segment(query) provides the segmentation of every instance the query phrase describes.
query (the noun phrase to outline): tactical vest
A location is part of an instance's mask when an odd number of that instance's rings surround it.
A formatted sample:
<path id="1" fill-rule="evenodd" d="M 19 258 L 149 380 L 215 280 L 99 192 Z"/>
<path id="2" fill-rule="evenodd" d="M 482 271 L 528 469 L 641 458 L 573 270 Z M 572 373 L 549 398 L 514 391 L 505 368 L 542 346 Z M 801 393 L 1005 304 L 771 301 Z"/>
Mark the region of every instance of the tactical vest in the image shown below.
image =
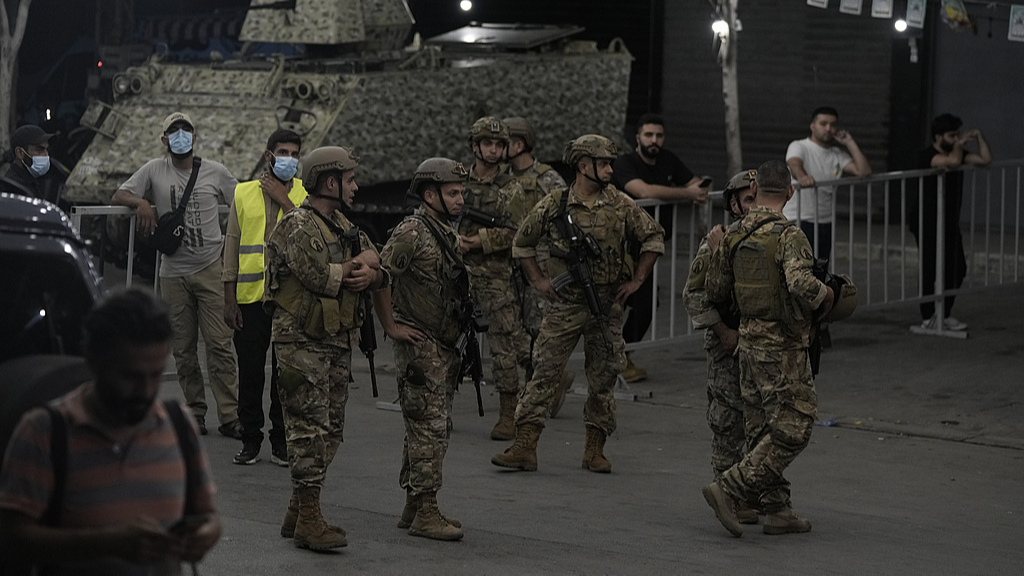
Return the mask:
<path id="1" fill-rule="evenodd" d="M 611 231 L 610 227 L 596 228 L 587 231 L 580 227 L 581 232 L 589 233 L 596 239 L 602 250 L 601 263 L 592 258 L 588 259 L 596 285 L 607 286 L 617 284 L 632 277 L 635 264 L 625 249 L 626 238 Z M 554 224 L 555 220 L 561 218 L 568 210 L 568 202 L 569 188 L 552 190 L 551 194 L 555 196 L 559 207 L 549 222 L 549 230 L 558 228 Z M 552 257 L 547 260 L 545 272 L 549 278 L 553 278 L 568 270 L 566 262 L 562 258 Z M 552 236 L 550 244 L 562 249 L 568 248 L 569 239 L 559 233 L 557 239 Z M 615 212 L 608 208 L 607 212 Z"/>
<path id="2" fill-rule="evenodd" d="M 521 185 L 529 200 L 534 204 L 546 195 L 545 191 L 540 187 L 539 182 L 540 176 L 553 169 L 550 165 L 542 164 L 535 167 L 528 168 L 524 173 L 513 176 Z"/>
<path id="3" fill-rule="evenodd" d="M 781 287 L 780 266 L 777 257 L 780 238 L 783 231 L 794 224 L 787 220 L 773 222 L 767 236 L 754 237 L 759 227 L 742 236 L 737 233 L 730 233 L 725 240 L 731 258 L 735 282 L 734 287 L 734 296 L 742 317 L 771 321 L 786 321 L 788 306 Z M 762 222 L 761 227 L 770 223 Z"/>
<path id="4" fill-rule="evenodd" d="M 492 215 L 501 216 L 503 211 L 498 209 L 500 196 L 498 192 L 515 179 L 508 173 L 503 172 L 496 175 L 490 183 L 471 180 L 466 183 L 465 205 Z M 476 235 L 483 225 L 465 218 L 460 221 L 459 230 L 460 234 L 468 236 Z M 486 188 L 494 188 L 493 193 L 486 193 Z"/>
<path id="5" fill-rule="evenodd" d="M 333 297 L 315 294 L 306 288 L 298 277 L 293 273 L 279 280 L 279 287 L 273 298 L 276 303 L 303 323 L 303 332 L 312 339 L 320 340 L 360 326 L 359 305 L 359 294 L 342 288 L 337 296 Z M 329 264 L 343 264 L 355 256 L 343 238 L 344 231 L 339 228 L 335 230 L 310 209 L 299 207 L 307 221 L 306 228 L 313 227 L 314 240 L 317 234 L 327 249 L 308 252 L 310 256 L 325 267 Z"/>
<path id="6" fill-rule="evenodd" d="M 455 315 L 458 297 L 449 279 L 454 268 L 453 262 L 444 253 L 444 249 L 439 246 L 438 251 L 439 260 L 437 270 L 438 275 L 437 282 L 433 286 L 427 283 L 413 281 L 401 283 L 401 289 L 393 292 L 394 305 L 419 325 L 428 329 L 442 344 L 453 346 L 459 335 L 459 328 Z M 417 214 L 410 217 L 421 222 L 421 226 L 429 226 L 425 219 L 429 217 Z M 437 241 L 430 232 L 422 236 Z"/>
<path id="7" fill-rule="evenodd" d="M 234 198 L 236 213 L 240 229 L 240 235 L 238 259 L 238 274 L 236 284 L 236 299 L 239 304 L 245 304 L 257 302 L 263 298 L 265 287 L 265 272 L 266 268 L 264 252 L 266 233 L 266 206 L 263 194 L 258 181 L 241 182 L 236 186 Z M 298 206 L 308 195 L 300 179 L 295 178 L 288 196 L 294 206 Z M 284 213 L 280 209 L 275 220 L 279 222 Z"/>

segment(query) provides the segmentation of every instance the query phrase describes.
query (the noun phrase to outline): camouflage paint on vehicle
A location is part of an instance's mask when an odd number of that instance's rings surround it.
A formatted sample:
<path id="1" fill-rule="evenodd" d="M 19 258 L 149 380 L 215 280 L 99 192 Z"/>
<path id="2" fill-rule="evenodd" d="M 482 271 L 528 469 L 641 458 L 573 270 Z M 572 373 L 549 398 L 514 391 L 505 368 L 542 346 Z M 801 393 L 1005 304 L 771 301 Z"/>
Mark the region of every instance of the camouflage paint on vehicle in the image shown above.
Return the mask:
<path id="1" fill-rule="evenodd" d="M 467 157 L 464 128 L 483 115 L 529 117 L 539 136 L 534 156 L 547 160 L 559 158 L 564 143 L 582 133 L 621 134 L 625 123 L 631 55 L 619 41 L 602 52 L 591 42 L 570 41 L 557 49 L 547 46 L 536 52 L 504 52 L 497 50 L 470 54 L 429 45 L 409 52 L 403 49 L 413 22 L 404 0 L 297 0 L 295 10 L 271 9 L 249 10 L 240 38 L 247 41 L 334 44 L 341 55 L 327 59 L 253 59 L 193 64 L 164 63 L 158 55 L 114 79 L 114 104 L 92 101 L 81 122 L 97 133 L 68 179 L 66 197 L 70 202 L 107 204 L 114 191 L 142 164 L 167 152 L 160 142 L 160 120 L 174 110 L 185 112 L 196 122 L 196 154 L 222 162 L 239 181 L 252 180 L 262 168 L 260 154 L 269 133 L 282 126 L 302 135 L 304 153 L 325 144 L 353 146 L 362 159 L 358 183 L 365 185 L 406 180 L 425 157 Z M 272 1 L 253 0 L 252 7 Z"/>

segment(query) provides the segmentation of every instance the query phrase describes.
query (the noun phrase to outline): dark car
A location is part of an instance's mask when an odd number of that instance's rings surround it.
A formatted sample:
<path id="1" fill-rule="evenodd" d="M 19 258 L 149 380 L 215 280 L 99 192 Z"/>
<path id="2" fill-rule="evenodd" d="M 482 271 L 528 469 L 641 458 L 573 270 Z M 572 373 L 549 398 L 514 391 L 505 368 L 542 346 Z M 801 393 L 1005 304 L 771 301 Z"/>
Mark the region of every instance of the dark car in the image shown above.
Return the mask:
<path id="1" fill-rule="evenodd" d="M 29 407 L 43 403 L 78 385 L 89 377 L 82 357 L 81 329 L 84 316 L 104 292 L 92 263 L 86 245 L 63 211 L 47 201 L 0 193 L 0 452 L 5 446 L 11 431 L 22 413 Z"/>

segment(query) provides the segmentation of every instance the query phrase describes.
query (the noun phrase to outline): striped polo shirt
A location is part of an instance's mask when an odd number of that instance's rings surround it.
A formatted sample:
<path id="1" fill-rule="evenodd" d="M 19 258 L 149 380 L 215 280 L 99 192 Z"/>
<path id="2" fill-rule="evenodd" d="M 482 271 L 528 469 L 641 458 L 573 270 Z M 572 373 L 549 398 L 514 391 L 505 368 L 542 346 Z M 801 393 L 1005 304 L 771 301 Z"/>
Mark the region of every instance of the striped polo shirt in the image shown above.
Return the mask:
<path id="1" fill-rule="evenodd" d="M 129 523 L 139 516 L 151 517 L 168 528 L 183 516 L 186 487 L 186 471 L 174 426 L 162 402 L 156 402 L 142 422 L 134 426 L 110 427 L 90 416 L 84 406 L 85 390 L 93 384 L 87 382 L 53 403 L 66 419 L 68 434 L 68 471 L 60 527 L 83 528 Z M 41 518 L 47 507 L 54 484 L 51 450 L 50 416 L 39 407 L 25 414 L 11 438 L 0 470 L 0 508 L 19 512 L 35 519 Z M 139 566 L 113 560 L 101 563 L 61 568 L 59 574 L 180 574 L 178 561 L 156 566 Z M 197 510 L 213 510 L 212 497 L 215 491 L 204 450 L 200 449 L 193 464 L 199 474 L 200 484 L 194 497 Z M 194 422 L 190 417 L 194 435 L 199 436 Z"/>

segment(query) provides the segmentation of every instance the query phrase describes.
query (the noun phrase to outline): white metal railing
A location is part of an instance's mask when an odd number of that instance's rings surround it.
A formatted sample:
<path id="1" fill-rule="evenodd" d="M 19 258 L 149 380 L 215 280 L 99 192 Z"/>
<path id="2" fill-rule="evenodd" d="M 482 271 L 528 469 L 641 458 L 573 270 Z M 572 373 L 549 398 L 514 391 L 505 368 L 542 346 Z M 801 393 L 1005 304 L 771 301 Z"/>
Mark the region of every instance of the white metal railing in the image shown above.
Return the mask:
<path id="1" fill-rule="evenodd" d="M 944 298 L 964 291 L 1020 281 L 1024 257 L 1021 253 L 1021 227 L 1024 160 L 995 162 L 987 168 L 964 168 L 963 202 L 961 225 L 968 268 L 962 289 L 948 289 L 943 286 L 944 252 L 943 178 L 937 178 L 939 208 L 937 216 L 936 278 L 934 294 L 923 296 L 922 284 L 923 267 L 915 241 L 908 230 L 907 198 L 916 192 L 919 206 L 925 205 L 923 177 L 945 173 L 938 170 L 917 170 L 883 173 L 864 178 L 846 178 L 817 185 L 833 187 L 831 271 L 848 274 L 858 286 L 861 308 L 936 301 L 936 310 L 942 315 Z M 642 206 L 653 206 L 656 220 L 663 210 L 672 210 L 673 232 L 666 240 L 666 251 L 653 270 L 655 298 L 650 328 L 644 340 L 626 345 L 627 350 L 664 346 L 696 337 L 679 296 L 704 233 L 714 224 L 730 222 L 725 210 L 711 208 L 712 201 L 721 205 L 721 191 L 715 191 L 705 206 L 646 200 L 637 202 Z M 130 216 L 126 285 L 131 285 L 135 247 L 135 210 L 120 206 L 72 207 L 71 220 L 80 231 L 83 217 Z M 919 210 L 919 230 L 923 227 L 923 210 Z M 159 252 L 154 267 L 159 271 Z M 229 208 L 220 206 L 221 214 Z"/>

